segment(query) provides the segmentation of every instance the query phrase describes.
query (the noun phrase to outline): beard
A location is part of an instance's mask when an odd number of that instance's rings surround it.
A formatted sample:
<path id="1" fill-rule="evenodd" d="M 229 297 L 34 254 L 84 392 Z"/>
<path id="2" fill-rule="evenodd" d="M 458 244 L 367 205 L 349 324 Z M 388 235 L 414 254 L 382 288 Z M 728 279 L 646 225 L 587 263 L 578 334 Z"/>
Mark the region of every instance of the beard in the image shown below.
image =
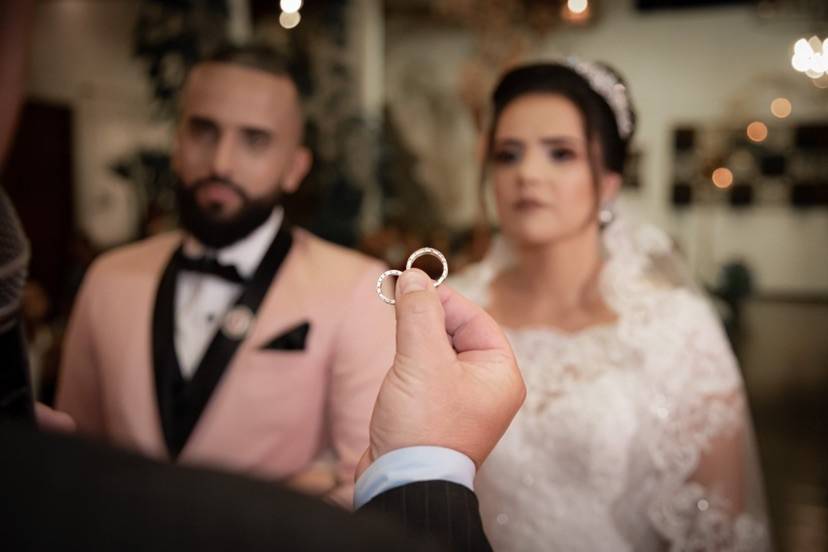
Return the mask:
<path id="1" fill-rule="evenodd" d="M 211 176 L 195 181 L 191 186 L 186 186 L 181 179 L 177 178 L 175 191 L 180 225 L 200 242 L 209 248 L 220 249 L 233 244 L 243 239 L 264 223 L 269 218 L 275 207 L 281 203 L 281 192 L 277 189 L 273 194 L 260 198 L 251 198 L 240 186 L 225 178 Z M 217 204 L 200 205 L 196 198 L 198 191 L 209 185 L 222 185 L 236 193 L 241 201 L 241 205 L 235 214 L 227 216 L 221 214 L 221 205 Z"/>

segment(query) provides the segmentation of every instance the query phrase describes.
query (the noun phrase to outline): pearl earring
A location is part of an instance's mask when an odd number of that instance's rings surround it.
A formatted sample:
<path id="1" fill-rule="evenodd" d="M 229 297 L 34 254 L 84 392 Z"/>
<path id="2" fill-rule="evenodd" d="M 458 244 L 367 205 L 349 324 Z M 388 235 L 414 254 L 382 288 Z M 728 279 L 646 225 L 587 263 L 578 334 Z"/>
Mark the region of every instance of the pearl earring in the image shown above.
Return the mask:
<path id="1" fill-rule="evenodd" d="M 613 211 L 610 206 L 606 205 L 600 209 L 598 215 L 598 219 L 599 223 L 603 226 L 607 226 L 614 220 L 615 216 Z"/>

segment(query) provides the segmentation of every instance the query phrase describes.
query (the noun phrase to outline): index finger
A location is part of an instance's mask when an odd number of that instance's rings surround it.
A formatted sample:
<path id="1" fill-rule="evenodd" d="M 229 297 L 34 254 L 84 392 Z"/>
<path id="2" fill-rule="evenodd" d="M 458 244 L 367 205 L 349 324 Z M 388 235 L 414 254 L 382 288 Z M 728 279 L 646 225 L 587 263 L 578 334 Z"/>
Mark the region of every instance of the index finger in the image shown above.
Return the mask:
<path id="1" fill-rule="evenodd" d="M 480 307 L 453 290 L 444 284 L 437 288 L 445 313 L 445 324 L 446 332 L 452 337 L 453 347 L 459 353 L 470 351 L 501 351 L 511 355 L 511 348 L 502 330 L 492 317 Z"/>

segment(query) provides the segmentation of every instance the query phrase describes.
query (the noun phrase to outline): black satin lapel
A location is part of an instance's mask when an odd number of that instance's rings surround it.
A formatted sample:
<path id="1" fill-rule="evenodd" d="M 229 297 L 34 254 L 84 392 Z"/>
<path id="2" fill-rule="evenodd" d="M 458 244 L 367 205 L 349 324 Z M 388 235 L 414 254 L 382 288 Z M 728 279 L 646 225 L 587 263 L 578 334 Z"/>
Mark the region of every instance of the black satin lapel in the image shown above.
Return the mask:
<path id="1" fill-rule="evenodd" d="M 192 379 L 182 388 L 182 392 L 177 398 L 174 419 L 174 441 L 169 451 L 175 456 L 181 451 L 239 346 L 244 339 L 234 339 L 227 336 L 220 327 L 210 343 Z M 292 238 L 289 226 L 285 222 L 277 233 L 256 271 L 230 310 L 240 306 L 245 307 L 255 314 L 273 282 L 292 245 Z"/>
<path id="2" fill-rule="evenodd" d="M 297 351 L 305 350 L 307 337 L 310 327 L 309 322 L 304 322 L 276 337 L 261 347 L 261 349 L 266 350 Z"/>
<path id="3" fill-rule="evenodd" d="M 175 300 L 177 276 L 178 272 L 177 260 L 181 254 L 180 248 L 174 252 L 163 273 L 157 288 L 152 321 L 152 354 L 157 404 L 164 438 L 171 456 L 175 459 L 181 447 L 177 444 L 181 438 L 175 435 L 176 401 L 186 383 L 181 374 L 175 349 Z"/>

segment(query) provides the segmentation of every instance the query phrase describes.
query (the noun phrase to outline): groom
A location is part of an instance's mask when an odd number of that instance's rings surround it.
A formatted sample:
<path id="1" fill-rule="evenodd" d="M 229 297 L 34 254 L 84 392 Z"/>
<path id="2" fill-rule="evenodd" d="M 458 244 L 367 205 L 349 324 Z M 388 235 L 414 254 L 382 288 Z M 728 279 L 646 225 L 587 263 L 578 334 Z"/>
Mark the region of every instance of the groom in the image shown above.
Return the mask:
<path id="1" fill-rule="evenodd" d="M 304 120 L 297 87 L 285 60 L 262 46 L 226 49 L 193 67 L 183 88 L 172 156 L 182 231 L 162 235 L 106 253 L 90 268 L 78 296 L 67 331 L 56 406 L 76 420 L 78 430 L 158 459 L 212 465 L 293 483 L 346 505 L 351 505 L 354 469 L 368 442 L 368 421 L 378 389 L 394 355 L 394 315 L 374 294 L 375 279 L 385 268 L 378 262 L 326 242 L 290 225 L 280 199 L 296 190 L 311 166 L 311 154 L 303 145 Z"/>

